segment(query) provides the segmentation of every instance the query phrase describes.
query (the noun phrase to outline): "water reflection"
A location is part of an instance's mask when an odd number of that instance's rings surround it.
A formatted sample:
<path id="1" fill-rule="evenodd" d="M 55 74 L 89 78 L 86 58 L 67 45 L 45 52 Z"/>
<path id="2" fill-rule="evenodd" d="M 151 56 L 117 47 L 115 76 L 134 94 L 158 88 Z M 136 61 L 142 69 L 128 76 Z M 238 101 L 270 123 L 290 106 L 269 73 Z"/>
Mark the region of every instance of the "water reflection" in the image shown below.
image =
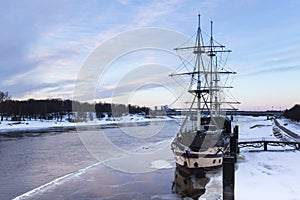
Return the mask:
<path id="1" fill-rule="evenodd" d="M 204 170 L 193 170 L 177 165 L 176 168 L 174 176 L 174 181 L 172 187 L 173 192 L 175 192 L 183 198 L 188 197 L 196 200 L 197 199 L 203 194 L 205 193 L 205 187 L 208 182 L 209 182 L 209 178 L 205 176 L 207 175 L 206 174 Z"/>

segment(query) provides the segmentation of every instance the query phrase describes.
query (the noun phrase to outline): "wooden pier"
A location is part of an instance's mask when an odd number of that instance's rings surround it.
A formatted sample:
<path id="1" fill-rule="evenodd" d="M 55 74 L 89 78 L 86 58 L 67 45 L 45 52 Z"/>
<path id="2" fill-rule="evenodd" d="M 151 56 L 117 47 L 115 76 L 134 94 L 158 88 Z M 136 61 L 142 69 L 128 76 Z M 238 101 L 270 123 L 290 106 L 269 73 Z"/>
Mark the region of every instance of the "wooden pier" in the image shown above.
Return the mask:
<path id="1" fill-rule="evenodd" d="M 264 147 L 264 151 L 268 151 L 268 146 L 288 146 L 286 145 L 293 147 L 298 150 L 300 150 L 300 141 L 288 141 L 270 140 L 268 139 L 266 140 L 262 138 L 261 140 L 257 140 L 243 141 L 239 141 L 237 142 L 238 146 L 238 148 L 248 147 L 252 147 L 257 148 Z"/>
<path id="2" fill-rule="evenodd" d="M 238 148 L 249 147 L 259 148 L 263 146 L 264 147 L 264 151 L 268 151 L 268 146 L 280 146 L 284 147 L 285 146 L 289 146 L 293 147 L 298 150 L 300 150 L 300 136 L 294 132 L 293 132 L 289 130 L 283 126 L 275 119 L 274 118 L 274 122 L 276 126 L 277 127 L 291 138 L 289 139 L 284 139 L 280 140 L 263 138 L 246 141 L 239 141 L 237 142 Z"/>

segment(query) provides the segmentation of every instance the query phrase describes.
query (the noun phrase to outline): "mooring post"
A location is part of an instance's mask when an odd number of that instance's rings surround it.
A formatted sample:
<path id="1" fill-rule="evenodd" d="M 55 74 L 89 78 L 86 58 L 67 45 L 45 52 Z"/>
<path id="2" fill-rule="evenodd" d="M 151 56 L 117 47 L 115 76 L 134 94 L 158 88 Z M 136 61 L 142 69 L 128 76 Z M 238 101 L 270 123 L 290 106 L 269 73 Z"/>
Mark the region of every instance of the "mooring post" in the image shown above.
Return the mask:
<path id="1" fill-rule="evenodd" d="M 264 151 L 267 151 L 267 148 L 268 142 L 264 141 Z"/>
<path id="2" fill-rule="evenodd" d="M 234 131 L 237 142 L 238 141 L 239 135 L 239 128 L 237 124 L 234 128 Z"/>
<path id="3" fill-rule="evenodd" d="M 238 145 L 239 131 L 239 127 L 236 125 L 234 128 L 234 133 L 236 140 L 236 153 L 239 154 L 240 152 Z"/>
<path id="4" fill-rule="evenodd" d="M 234 194 L 235 176 L 235 158 L 232 156 L 225 156 L 223 159 L 223 200 L 234 200 Z"/>
<path id="5" fill-rule="evenodd" d="M 235 162 L 237 162 L 237 158 L 238 146 L 237 140 L 238 136 L 238 126 L 235 126 L 232 134 L 230 138 L 230 155 L 234 157 Z"/>
<path id="6" fill-rule="evenodd" d="M 236 146 L 237 148 L 236 141 L 236 137 L 233 135 L 236 133 L 232 133 L 231 137 L 230 138 L 230 157 L 231 155 L 234 159 L 236 163 L 236 151 L 237 153 Z"/>

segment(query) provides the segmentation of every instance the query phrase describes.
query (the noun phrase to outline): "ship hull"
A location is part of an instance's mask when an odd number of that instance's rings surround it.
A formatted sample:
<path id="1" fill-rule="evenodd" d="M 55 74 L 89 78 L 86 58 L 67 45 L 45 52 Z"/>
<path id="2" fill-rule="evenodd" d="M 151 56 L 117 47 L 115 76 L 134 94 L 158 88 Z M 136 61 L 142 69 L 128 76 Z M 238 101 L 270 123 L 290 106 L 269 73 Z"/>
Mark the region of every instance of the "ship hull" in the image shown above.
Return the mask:
<path id="1" fill-rule="evenodd" d="M 201 152 L 187 151 L 182 151 L 178 149 L 173 149 L 175 157 L 175 160 L 178 165 L 186 167 L 191 169 L 204 168 L 213 168 L 221 166 L 223 162 L 223 155 L 222 150 L 223 152 L 224 148 L 220 149 L 219 147 L 212 147 L 210 148 L 209 148 L 205 151 Z"/>

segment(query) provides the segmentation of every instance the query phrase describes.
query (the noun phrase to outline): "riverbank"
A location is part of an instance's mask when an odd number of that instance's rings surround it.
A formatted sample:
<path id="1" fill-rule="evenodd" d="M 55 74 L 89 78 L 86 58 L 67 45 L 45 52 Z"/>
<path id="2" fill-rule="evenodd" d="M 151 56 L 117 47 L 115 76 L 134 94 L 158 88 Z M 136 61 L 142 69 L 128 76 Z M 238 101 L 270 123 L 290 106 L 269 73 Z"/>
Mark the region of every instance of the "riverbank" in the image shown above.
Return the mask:
<path id="1" fill-rule="evenodd" d="M 105 118 L 98 120 L 98 119 L 90 121 L 82 122 L 70 122 L 64 118 L 62 121 L 52 120 L 31 120 L 15 121 L 5 120 L 0 122 L 0 136 L 15 137 L 19 135 L 28 134 L 28 135 L 32 134 L 34 135 L 39 133 L 52 132 L 61 132 L 80 129 L 89 128 L 93 128 L 97 129 L 104 128 L 112 128 L 122 126 L 140 126 L 147 125 L 152 122 L 165 121 L 176 120 L 173 118 L 165 117 L 165 116 L 154 118 L 146 118 L 142 116 L 138 115 L 132 115 L 118 118 Z"/>

